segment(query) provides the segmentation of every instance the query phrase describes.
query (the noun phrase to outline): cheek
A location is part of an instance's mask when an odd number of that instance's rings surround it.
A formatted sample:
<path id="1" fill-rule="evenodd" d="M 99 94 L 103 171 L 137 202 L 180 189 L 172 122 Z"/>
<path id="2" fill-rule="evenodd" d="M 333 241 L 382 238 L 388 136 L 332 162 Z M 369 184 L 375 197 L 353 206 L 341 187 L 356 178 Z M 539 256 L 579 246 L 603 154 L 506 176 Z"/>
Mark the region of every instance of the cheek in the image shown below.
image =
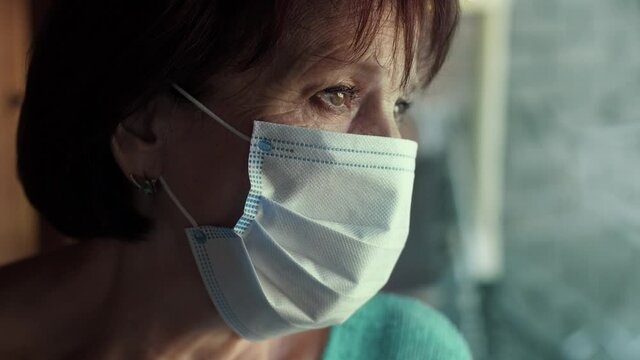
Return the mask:
<path id="1" fill-rule="evenodd" d="M 168 143 L 163 166 L 163 173 L 175 194 L 199 224 L 204 224 L 228 227 L 232 227 L 242 213 L 244 201 L 249 190 L 247 163 L 249 145 L 217 124 L 213 123 L 201 126 L 197 124 Z"/>
<path id="2" fill-rule="evenodd" d="M 265 115 L 260 118 L 261 120 L 269 122 L 294 126 L 299 127 L 314 128 L 328 131 L 339 132 L 347 132 L 349 128 L 352 118 L 349 116 L 331 117 L 327 116 L 321 116 L 315 108 L 309 103 L 297 105 L 297 108 L 285 112 Z"/>
<path id="3" fill-rule="evenodd" d="M 418 131 L 417 126 L 414 119 L 410 116 L 406 116 L 406 119 L 402 121 L 402 122 L 399 126 L 399 130 L 402 138 L 415 141 L 415 142 L 419 142 L 419 135 Z"/>

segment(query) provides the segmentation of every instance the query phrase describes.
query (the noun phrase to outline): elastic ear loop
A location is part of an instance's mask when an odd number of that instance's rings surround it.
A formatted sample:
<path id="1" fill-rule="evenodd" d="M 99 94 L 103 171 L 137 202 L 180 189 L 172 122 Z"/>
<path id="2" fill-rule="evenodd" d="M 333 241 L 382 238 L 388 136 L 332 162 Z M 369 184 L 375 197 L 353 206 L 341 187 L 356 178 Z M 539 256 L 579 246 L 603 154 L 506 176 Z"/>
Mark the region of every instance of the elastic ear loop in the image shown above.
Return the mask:
<path id="1" fill-rule="evenodd" d="M 177 90 L 178 92 L 202 111 L 222 126 L 243 140 L 250 142 L 250 138 L 227 123 L 210 110 L 203 104 L 192 96 L 177 84 L 172 83 L 173 88 Z M 199 226 L 193 217 L 189 213 L 175 195 L 164 178 L 160 175 L 159 180 L 172 201 L 177 206 L 180 211 L 187 219 L 194 228 Z"/>
<path id="2" fill-rule="evenodd" d="M 250 137 L 249 137 L 236 129 L 223 120 L 210 110 L 203 104 L 191 95 L 178 85 L 174 83 L 172 83 L 173 88 L 175 89 L 188 100 L 191 102 L 203 112 L 213 119 L 222 126 L 243 140 L 250 142 Z"/>
<path id="3" fill-rule="evenodd" d="M 178 208 L 187 219 L 193 227 L 197 227 L 199 226 L 195 220 L 189 213 L 174 194 L 165 180 L 162 176 L 161 177 L 160 175 L 159 180 L 172 201 Z"/>

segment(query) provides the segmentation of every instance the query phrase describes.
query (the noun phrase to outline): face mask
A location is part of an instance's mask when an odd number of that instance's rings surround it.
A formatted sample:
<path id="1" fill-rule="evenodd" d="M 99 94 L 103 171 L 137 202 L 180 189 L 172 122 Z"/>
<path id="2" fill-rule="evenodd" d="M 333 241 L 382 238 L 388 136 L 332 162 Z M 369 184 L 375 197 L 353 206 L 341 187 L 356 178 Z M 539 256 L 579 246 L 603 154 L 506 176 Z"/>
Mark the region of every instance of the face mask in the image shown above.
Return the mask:
<path id="1" fill-rule="evenodd" d="M 223 126 L 250 143 L 248 164 L 251 188 L 246 200 L 243 214 L 233 229 L 198 225 L 174 195 L 164 179 L 160 179 L 167 193 L 193 225 L 186 232 L 203 281 L 220 315 L 235 332 L 248 340 L 261 340 L 306 330 L 327 327 L 343 322 L 380 290 L 387 280 L 404 246 L 409 231 L 409 215 L 417 144 L 409 140 L 331 132 L 255 121 L 251 139 L 230 126 L 178 86 L 173 85 L 181 94 Z"/>

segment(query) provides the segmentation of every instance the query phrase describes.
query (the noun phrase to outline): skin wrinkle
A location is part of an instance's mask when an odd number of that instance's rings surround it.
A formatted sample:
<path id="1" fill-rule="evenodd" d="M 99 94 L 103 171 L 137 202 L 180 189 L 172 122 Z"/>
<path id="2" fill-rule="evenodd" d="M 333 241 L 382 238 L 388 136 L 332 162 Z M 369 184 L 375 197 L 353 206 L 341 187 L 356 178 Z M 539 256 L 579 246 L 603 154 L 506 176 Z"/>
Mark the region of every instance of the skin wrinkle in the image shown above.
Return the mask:
<path id="1" fill-rule="evenodd" d="M 246 80 L 240 82 L 244 85 L 235 89 L 232 81 L 218 77 L 211 80 L 211 87 L 215 83 L 227 83 L 229 95 L 222 98 L 225 102 L 244 94 L 244 105 L 239 103 L 239 109 L 233 116 L 223 117 L 232 123 L 238 118 L 261 119 L 271 117 L 274 122 L 283 122 L 276 120 L 285 117 L 303 127 L 305 123 L 302 118 L 314 119 L 314 116 L 305 116 L 305 112 L 290 109 L 296 107 L 300 108 L 314 94 L 324 87 L 343 82 L 354 83 L 365 90 L 370 83 L 374 83 L 382 71 L 391 75 L 391 82 L 398 82 L 398 63 L 393 54 L 381 54 L 377 50 L 365 58 L 363 54 L 358 63 L 349 58 L 352 45 L 342 41 L 338 41 L 326 34 L 328 38 L 316 43 L 317 48 L 311 49 L 306 45 L 300 50 L 278 52 L 267 72 L 250 70 L 242 74 Z M 395 29 L 387 24 L 386 30 L 379 35 L 378 43 L 393 40 Z M 247 91 L 250 95 L 252 87 L 265 89 L 256 98 L 247 97 Z M 321 78 L 323 83 L 314 84 L 301 88 L 298 84 Z M 385 91 L 385 98 L 391 101 L 393 90 Z M 312 121 L 307 125 L 317 127 L 322 124 L 318 121 Z M 295 57 L 290 54 L 305 53 L 309 54 L 301 57 Z M 338 131 L 346 131 L 348 128 L 334 128 Z M 412 82 L 408 89 L 416 89 Z M 398 85 L 398 91 L 407 90 Z"/>

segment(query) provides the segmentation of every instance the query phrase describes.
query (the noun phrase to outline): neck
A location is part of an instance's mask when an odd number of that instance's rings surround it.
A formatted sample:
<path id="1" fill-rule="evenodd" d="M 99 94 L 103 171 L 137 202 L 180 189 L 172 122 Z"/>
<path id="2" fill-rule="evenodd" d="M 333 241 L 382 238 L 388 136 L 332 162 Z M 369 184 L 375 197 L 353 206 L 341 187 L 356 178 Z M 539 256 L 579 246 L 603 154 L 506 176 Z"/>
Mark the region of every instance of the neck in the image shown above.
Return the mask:
<path id="1" fill-rule="evenodd" d="M 165 206 L 159 207 L 162 214 L 153 214 L 155 218 L 171 219 L 171 221 L 159 222 L 142 240 L 135 242 L 116 242 L 117 251 L 108 252 L 116 257 L 113 273 L 112 290 L 109 295 L 106 334 L 100 342 L 108 358 L 171 359 L 177 358 L 264 359 L 316 359 L 322 351 L 328 335 L 327 329 L 315 330 L 261 342 L 250 342 L 241 338 L 228 327 L 218 314 L 203 284 L 187 238 L 183 230 L 190 225 L 174 205 L 165 199 Z M 168 224 L 182 224 L 177 226 Z"/>
<path id="2" fill-rule="evenodd" d="M 260 358 L 258 353 L 267 351 L 268 343 L 251 343 L 237 336 L 219 317 L 202 283 L 186 237 L 183 231 L 173 231 L 160 225 L 139 242 L 118 244 L 117 261 L 110 301 L 110 312 L 107 338 L 109 353 L 119 353 L 113 358 L 175 358 L 176 354 L 207 353 L 213 358 L 233 358 L 250 353 L 252 358 Z"/>

